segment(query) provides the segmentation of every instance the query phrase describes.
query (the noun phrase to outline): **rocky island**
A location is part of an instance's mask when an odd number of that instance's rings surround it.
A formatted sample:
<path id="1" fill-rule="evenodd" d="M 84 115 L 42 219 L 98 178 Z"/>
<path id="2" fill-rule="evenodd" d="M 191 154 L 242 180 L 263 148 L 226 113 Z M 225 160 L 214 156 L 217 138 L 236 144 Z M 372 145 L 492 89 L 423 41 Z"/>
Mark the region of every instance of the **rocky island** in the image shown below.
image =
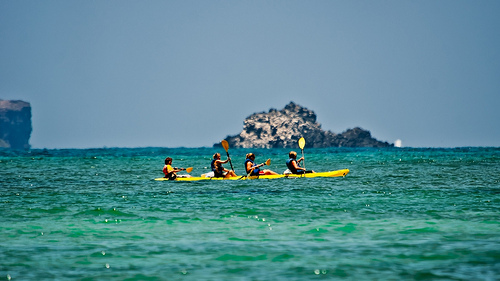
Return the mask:
<path id="1" fill-rule="evenodd" d="M 31 107 L 29 103 L 24 101 L 16 100 L 8 101 L 10 100 L 0 100 L 0 148 L 25 149 L 30 149 L 29 141 L 32 130 L 31 117 Z"/>
<path id="2" fill-rule="evenodd" d="M 391 147 L 394 145 L 387 142 L 379 141 L 372 137 L 369 131 L 357 127 L 352 129 L 348 129 L 344 132 L 339 134 L 323 130 L 320 124 L 316 122 L 316 115 L 313 111 L 291 102 L 281 110 L 270 109 L 269 112 L 255 113 L 245 119 L 243 129 L 240 134 L 226 137 L 230 147 L 237 148 L 297 148 L 299 138 L 304 137 L 306 141 L 306 147 L 322 148 L 327 147 Z M 221 147 L 221 143 L 216 143 L 213 147 Z"/>

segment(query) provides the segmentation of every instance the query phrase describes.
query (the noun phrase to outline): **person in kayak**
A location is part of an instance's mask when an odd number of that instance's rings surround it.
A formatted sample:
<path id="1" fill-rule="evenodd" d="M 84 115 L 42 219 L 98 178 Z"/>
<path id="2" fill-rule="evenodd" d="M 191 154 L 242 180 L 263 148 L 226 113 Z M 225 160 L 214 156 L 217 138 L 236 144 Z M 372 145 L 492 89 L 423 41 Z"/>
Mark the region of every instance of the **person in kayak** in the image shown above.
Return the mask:
<path id="1" fill-rule="evenodd" d="M 255 161 L 255 155 L 252 153 L 248 153 L 246 156 L 245 165 L 245 169 L 247 174 L 251 176 L 268 175 L 277 175 L 279 174 L 275 172 L 267 169 L 265 170 L 258 169 L 266 164 L 264 163 L 256 165 L 254 161 Z"/>
<path id="2" fill-rule="evenodd" d="M 299 174 L 312 173 L 316 173 L 312 170 L 305 170 L 307 169 L 301 167 L 299 163 L 305 159 L 302 157 L 298 160 L 296 160 L 297 154 L 295 151 L 291 151 L 289 154 L 289 158 L 286 162 L 286 164 L 288 168 L 292 174 Z"/>
<path id="3" fill-rule="evenodd" d="M 226 178 L 233 177 L 237 177 L 237 176 L 234 171 L 226 169 L 221 165 L 227 163 L 231 160 L 230 159 L 229 157 L 224 161 L 221 160 L 221 156 L 220 153 L 216 153 L 213 155 L 213 159 L 211 163 L 211 168 L 214 173 L 214 177 L 222 177 Z"/>
<path id="4" fill-rule="evenodd" d="M 168 157 L 165 160 L 165 164 L 163 168 L 163 172 L 165 175 L 164 177 L 169 179 L 170 180 L 174 180 L 177 178 L 177 174 L 175 173 L 182 171 L 182 169 L 172 167 L 172 158 Z"/>

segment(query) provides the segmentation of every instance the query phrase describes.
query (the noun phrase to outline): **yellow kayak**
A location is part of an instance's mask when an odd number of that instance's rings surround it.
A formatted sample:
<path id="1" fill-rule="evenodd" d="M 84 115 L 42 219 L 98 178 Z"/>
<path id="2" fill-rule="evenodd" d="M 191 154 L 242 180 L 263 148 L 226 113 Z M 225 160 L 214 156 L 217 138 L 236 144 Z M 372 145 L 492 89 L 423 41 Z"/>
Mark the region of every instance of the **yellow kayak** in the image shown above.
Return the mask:
<path id="1" fill-rule="evenodd" d="M 342 170 L 314 173 L 303 174 L 299 175 L 295 174 L 266 175 L 245 177 L 247 176 L 240 176 L 227 178 L 193 177 L 178 177 L 173 181 L 191 181 L 214 180 L 245 180 L 264 179 L 268 179 L 291 178 L 305 178 L 328 177 L 344 177 L 349 173 L 349 169 L 342 169 Z M 155 181 L 168 181 L 168 178 L 156 178 Z"/>

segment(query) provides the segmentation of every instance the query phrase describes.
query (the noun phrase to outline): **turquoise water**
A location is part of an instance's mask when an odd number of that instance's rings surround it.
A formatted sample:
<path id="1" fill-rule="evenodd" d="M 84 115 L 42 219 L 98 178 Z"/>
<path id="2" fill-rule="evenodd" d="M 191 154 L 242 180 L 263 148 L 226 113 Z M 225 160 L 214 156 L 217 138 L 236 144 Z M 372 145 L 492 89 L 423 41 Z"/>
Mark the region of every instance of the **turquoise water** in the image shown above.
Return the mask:
<path id="1" fill-rule="evenodd" d="M 174 166 L 194 167 L 193 175 L 205 173 L 215 150 L 211 148 L 155 148 L 111 149 L 33 150 L 29 152 L 0 151 L 0 280 L 319 280 L 499 280 L 500 272 L 500 148 L 414 149 L 409 148 L 367 149 L 306 149 L 306 168 L 322 171 L 350 168 L 350 173 L 344 178 L 285 179 L 242 181 L 163 182 L 152 180 L 162 176 L 163 159 L 168 155 L 174 159 Z M 257 163 L 272 158 L 271 170 L 283 172 L 288 149 L 256 149 Z M 230 152 L 237 174 L 242 174 L 244 155 L 251 150 L 233 148 Z"/>

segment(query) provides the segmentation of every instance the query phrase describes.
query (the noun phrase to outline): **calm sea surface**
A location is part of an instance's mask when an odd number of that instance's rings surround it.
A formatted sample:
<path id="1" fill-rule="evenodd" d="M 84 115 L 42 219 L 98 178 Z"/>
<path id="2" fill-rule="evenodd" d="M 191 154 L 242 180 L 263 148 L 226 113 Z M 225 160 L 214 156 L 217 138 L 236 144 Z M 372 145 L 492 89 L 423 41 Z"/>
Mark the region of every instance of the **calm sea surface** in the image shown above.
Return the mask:
<path id="1" fill-rule="evenodd" d="M 351 169 L 345 178 L 280 179 L 272 180 L 182 182 L 153 181 L 161 176 L 164 158 L 170 156 L 177 167 L 194 167 L 193 176 L 207 172 L 211 157 L 217 150 L 210 148 L 153 148 L 109 149 L 7 151 L 0 149 L 0 280 L 320 280 L 500 280 L 500 148 L 410 149 L 305 149 L 305 168 L 321 171 Z M 284 172 L 288 149 L 229 149 L 237 175 L 243 174 L 244 154 L 255 152 L 259 163 L 271 158 L 270 170 Z"/>

